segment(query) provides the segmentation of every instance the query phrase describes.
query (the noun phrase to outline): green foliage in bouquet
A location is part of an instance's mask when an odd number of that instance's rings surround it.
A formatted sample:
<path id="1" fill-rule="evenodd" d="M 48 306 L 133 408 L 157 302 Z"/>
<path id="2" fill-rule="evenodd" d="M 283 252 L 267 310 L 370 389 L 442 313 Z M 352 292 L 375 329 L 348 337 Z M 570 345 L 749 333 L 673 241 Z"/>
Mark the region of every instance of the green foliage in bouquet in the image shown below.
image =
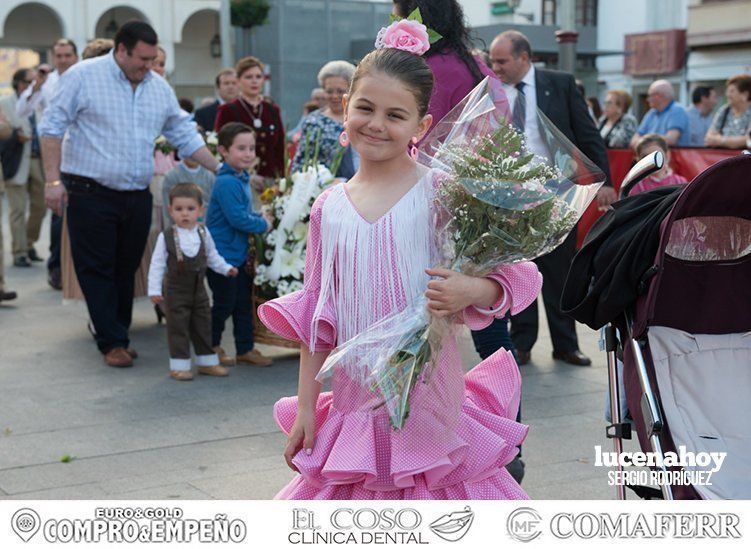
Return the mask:
<path id="1" fill-rule="evenodd" d="M 431 355 L 431 347 L 429 339 L 429 330 L 425 328 L 409 338 L 396 354 L 390 357 L 388 367 L 376 377 L 373 383 L 372 390 L 380 392 L 388 400 L 392 402 L 393 408 L 390 412 L 390 422 L 393 429 L 397 430 L 402 428 L 409 415 L 409 397 L 415 384 L 420 377 L 425 366 L 429 363 Z M 386 400 L 378 407 L 386 404 Z"/>
<path id="2" fill-rule="evenodd" d="M 161 135 L 156 138 L 154 143 L 155 149 L 161 151 L 163 154 L 168 155 L 172 153 L 175 149 L 169 142 L 165 136 Z"/>
<path id="3" fill-rule="evenodd" d="M 449 230 L 454 247 L 455 268 L 459 268 L 466 274 L 478 276 L 499 262 L 507 263 L 526 260 L 540 255 L 540 250 L 550 245 L 569 232 L 576 224 L 579 216 L 564 201 L 556 197 L 555 191 L 546 188 L 546 183 L 559 181 L 564 178 L 557 168 L 534 160 L 536 155 L 519 151 L 525 151 L 523 136 L 510 126 L 502 126 L 470 147 L 451 147 L 441 153 L 451 159 L 454 179 L 441 189 L 440 195 L 444 204 L 453 217 Z"/>

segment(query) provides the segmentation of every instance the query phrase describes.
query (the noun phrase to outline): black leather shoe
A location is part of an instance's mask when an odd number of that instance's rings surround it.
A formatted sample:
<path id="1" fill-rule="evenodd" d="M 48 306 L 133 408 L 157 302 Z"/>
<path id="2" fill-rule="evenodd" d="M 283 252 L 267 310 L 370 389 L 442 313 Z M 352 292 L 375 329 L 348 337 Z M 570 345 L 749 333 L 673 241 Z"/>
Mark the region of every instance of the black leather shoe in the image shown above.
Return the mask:
<path id="1" fill-rule="evenodd" d="M 524 477 L 525 469 L 525 464 L 521 458 L 515 457 L 510 463 L 506 465 L 506 469 L 515 481 L 519 484 L 521 484 Z"/>
<path id="2" fill-rule="evenodd" d="M 580 366 L 590 366 L 592 363 L 590 359 L 579 350 L 575 350 L 570 352 L 562 352 L 554 351 L 552 355 L 555 360 L 560 360 L 569 364 Z"/>
<path id="3" fill-rule="evenodd" d="M 531 351 L 526 351 L 516 350 L 517 359 L 516 361 L 519 366 L 525 365 L 529 363 L 531 359 Z"/>
<path id="4" fill-rule="evenodd" d="M 34 248 L 30 248 L 27 255 L 28 259 L 33 262 L 40 262 L 45 261 L 39 256 Z"/>
<path id="5" fill-rule="evenodd" d="M 15 259 L 14 260 L 13 265 L 16 267 L 31 267 L 32 265 L 30 261 L 24 256 L 20 256 Z"/>
<path id="6" fill-rule="evenodd" d="M 0 291 L 0 302 L 4 301 L 8 301 L 15 300 L 17 297 L 17 293 L 13 291 L 8 292 L 2 291 Z"/>
<path id="7" fill-rule="evenodd" d="M 59 268 L 55 268 L 48 271 L 48 283 L 53 289 L 58 290 L 62 290 L 63 288 L 61 275 L 61 271 Z"/>

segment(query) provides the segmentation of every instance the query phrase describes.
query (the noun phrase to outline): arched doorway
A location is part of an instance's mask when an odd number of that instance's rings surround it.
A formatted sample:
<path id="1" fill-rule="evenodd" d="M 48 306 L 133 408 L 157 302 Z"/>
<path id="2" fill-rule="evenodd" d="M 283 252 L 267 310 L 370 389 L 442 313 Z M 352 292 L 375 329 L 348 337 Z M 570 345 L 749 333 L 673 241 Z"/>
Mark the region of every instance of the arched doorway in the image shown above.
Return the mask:
<path id="1" fill-rule="evenodd" d="M 148 18 L 138 10 L 134 8 L 126 6 L 118 6 L 105 11 L 99 18 L 95 26 L 95 37 L 100 38 L 114 38 L 117 31 L 122 24 L 130 20 L 137 20 L 149 22 Z"/>
<path id="2" fill-rule="evenodd" d="M 62 21 L 58 13 L 49 6 L 35 2 L 28 2 L 20 5 L 11 11 L 6 18 L 3 27 L 3 35 L 0 39 L 0 93 L 6 93 L 11 91 L 10 84 L 13 74 L 17 69 L 33 67 L 43 61 L 47 62 L 52 44 L 58 39 L 63 37 L 63 28 Z"/>
<path id="3" fill-rule="evenodd" d="M 198 108 L 201 99 L 214 96 L 214 77 L 221 69 L 221 51 L 219 41 L 219 13 L 215 10 L 205 9 L 193 13 L 184 23 L 181 34 L 181 42 L 174 44 L 174 71 L 171 79 L 178 97 L 186 97 L 195 103 Z"/>

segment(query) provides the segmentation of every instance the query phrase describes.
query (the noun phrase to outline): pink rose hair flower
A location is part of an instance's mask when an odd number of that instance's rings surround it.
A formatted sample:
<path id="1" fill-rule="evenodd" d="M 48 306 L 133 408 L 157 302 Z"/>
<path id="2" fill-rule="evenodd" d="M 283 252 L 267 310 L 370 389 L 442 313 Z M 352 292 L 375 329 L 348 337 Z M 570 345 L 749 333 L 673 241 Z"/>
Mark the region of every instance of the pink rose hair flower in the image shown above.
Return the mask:
<path id="1" fill-rule="evenodd" d="M 420 56 L 427 52 L 430 48 L 430 39 L 427 27 L 418 21 L 406 19 L 401 19 L 384 28 L 379 31 L 375 44 L 376 49 L 387 48 L 394 48 L 409 52 Z"/>

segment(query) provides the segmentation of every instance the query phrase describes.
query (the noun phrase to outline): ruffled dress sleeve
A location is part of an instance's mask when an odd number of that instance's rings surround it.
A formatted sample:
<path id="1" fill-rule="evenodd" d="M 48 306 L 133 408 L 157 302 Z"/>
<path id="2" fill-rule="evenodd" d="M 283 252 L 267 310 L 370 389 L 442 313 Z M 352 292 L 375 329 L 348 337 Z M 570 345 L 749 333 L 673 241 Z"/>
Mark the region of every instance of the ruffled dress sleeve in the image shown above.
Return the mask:
<path id="1" fill-rule="evenodd" d="M 503 318 L 509 310 L 513 316 L 527 308 L 538 296 L 542 286 L 542 276 L 539 272 L 536 264 L 532 262 L 525 262 L 516 264 L 498 266 L 487 277 L 500 285 L 503 290 L 498 302 L 489 309 L 485 309 L 473 306 L 467 307 L 463 312 L 464 323 L 472 330 L 480 330 L 489 326 L 495 318 Z"/>
<path id="2" fill-rule="evenodd" d="M 332 297 L 328 297 L 316 315 L 317 306 L 321 292 L 323 262 L 322 243 L 322 227 L 323 205 L 331 189 L 328 189 L 318 197 L 311 209 L 310 222 L 308 235 L 303 289 L 267 302 L 258 307 L 258 315 L 263 324 L 271 331 L 287 339 L 304 343 L 311 352 L 329 351 L 335 348 L 337 343 L 337 328 L 336 311 Z"/>

